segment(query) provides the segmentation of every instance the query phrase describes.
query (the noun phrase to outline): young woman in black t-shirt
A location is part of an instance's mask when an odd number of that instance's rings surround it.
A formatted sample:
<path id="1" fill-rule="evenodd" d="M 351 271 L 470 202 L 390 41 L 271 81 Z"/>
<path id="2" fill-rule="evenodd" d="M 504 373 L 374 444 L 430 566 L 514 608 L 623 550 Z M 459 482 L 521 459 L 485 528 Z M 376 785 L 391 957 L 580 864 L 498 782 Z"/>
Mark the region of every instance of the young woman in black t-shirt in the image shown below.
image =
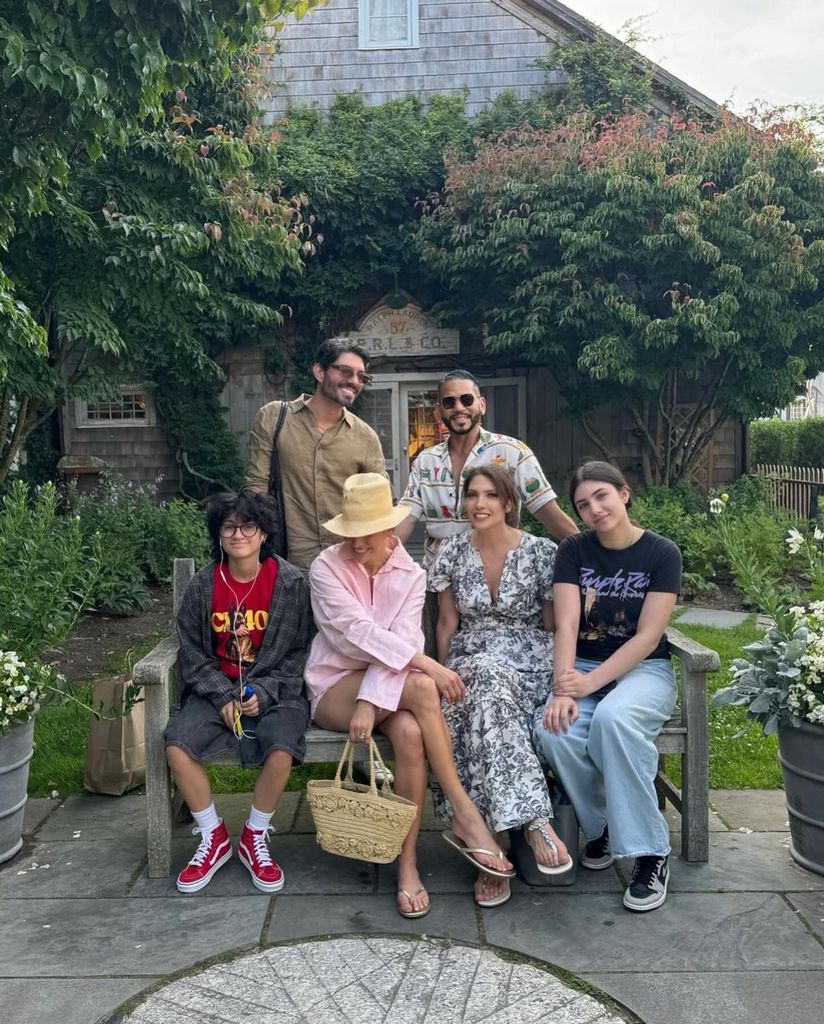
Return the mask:
<path id="1" fill-rule="evenodd" d="M 649 911 L 661 905 L 667 896 L 669 831 L 657 804 L 654 786 L 658 757 L 654 739 L 675 706 L 675 685 L 664 632 L 680 588 L 681 554 L 674 543 L 634 524 L 627 513 L 631 490 L 618 470 L 604 462 L 587 462 L 575 472 L 569 489 L 573 507 L 590 531 L 564 539 L 557 552 L 554 574 L 556 632 L 554 676 L 550 698 L 536 723 L 535 740 L 567 790 L 587 842 L 580 863 L 593 871 L 609 867 L 616 858 L 635 857 L 635 868 L 623 901 L 628 910 Z"/>

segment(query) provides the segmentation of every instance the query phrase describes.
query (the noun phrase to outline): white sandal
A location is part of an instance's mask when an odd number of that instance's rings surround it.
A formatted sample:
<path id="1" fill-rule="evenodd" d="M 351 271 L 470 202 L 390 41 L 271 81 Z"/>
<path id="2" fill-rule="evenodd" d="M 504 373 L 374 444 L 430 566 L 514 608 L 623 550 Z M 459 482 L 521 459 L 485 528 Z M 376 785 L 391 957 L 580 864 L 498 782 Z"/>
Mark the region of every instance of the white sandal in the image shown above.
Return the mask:
<path id="1" fill-rule="evenodd" d="M 536 819 L 523 826 L 524 839 L 531 851 L 532 847 L 529 843 L 529 833 L 536 831 L 540 833 L 545 842 L 553 853 L 558 854 L 558 846 L 547 830 L 545 819 Z M 568 853 L 568 861 L 555 866 L 540 864 L 536 857 L 536 866 L 539 872 L 545 875 L 555 875 L 562 874 L 570 870 L 574 865 L 572 857 Z"/>

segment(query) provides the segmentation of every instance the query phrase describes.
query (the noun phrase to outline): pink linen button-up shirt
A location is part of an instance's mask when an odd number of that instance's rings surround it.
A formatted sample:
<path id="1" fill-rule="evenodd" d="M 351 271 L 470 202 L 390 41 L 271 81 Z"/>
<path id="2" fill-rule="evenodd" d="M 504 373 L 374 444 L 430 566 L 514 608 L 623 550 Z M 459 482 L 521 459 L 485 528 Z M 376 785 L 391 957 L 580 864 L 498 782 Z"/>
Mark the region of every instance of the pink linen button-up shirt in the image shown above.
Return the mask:
<path id="1" fill-rule="evenodd" d="M 326 549 L 312 562 L 309 572 L 312 608 L 318 632 L 312 642 L 304 677 L 311 700 L 312 715 L 322 695 L 343 677 L 353 672 L 365 671 L 358 697 L 390 711 L 397 710 L 411 658 L 423 650 L 424 638 L 420 622 L 425 592 L 425 573 L 397 541 L 393 553 L 371 581 L 365 569 L 346 553 L 346 544 L 339 544 Z"/>

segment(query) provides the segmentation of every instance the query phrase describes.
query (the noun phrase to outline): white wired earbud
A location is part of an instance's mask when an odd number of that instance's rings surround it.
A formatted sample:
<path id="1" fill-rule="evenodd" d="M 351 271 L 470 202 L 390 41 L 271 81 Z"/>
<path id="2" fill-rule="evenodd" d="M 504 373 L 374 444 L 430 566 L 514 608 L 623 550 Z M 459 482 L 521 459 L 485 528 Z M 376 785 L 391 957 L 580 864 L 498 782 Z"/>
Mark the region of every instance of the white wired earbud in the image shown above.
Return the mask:
<path id="1" fill-rule="evenodd" d="M 220 543 L 220 554 L 219 573 L 224 583 L 234 598 L 236 610 L 239 614 L 243 603 L 248 597 L 255 585 L 262 565 L 259 561 L 255 575 L 246 593 L 241 601 L 226 577 L 223 568 L 225 550 Z M 238 666 L 238 677 L 240 701 L 243 702 L 245 686 L 243 675 L 243 664 L 237 627 L 234 619 L 230 617 L 229 628 L 235 640 Z M 237 739 L 254 738 L 254 733 L 246 733 L 242 727 L 240 711 L 236 708 L 234 718 L 234 733 Z"/>

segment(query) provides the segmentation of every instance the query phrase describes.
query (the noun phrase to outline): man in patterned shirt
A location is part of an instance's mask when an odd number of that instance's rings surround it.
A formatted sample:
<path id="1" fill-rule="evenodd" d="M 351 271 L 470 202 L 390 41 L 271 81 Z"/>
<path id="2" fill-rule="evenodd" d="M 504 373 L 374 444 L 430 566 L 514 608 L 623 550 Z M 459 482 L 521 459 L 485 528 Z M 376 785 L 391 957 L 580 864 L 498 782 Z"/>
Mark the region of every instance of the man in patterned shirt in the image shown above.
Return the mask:
<path id="1" fill-rule="evenodd" d="M 453 534 L 468 531 L 470 527 L 464 511 L 461 481 L 463 473 L 471 467 L 490 463 L 505 464 L 513 471 L 520 498 L 524 506 L 537 518 L 556 541 L 578 532 L 576 525 L 557 504 L 555 492 L 547 480 L 536 457 L 527 445 L 515 438 L 483 430 L 481 422 L 486 406 L 475 379 L 467 370 L 455 370 L 442 377 L 438 389 L 440 413 L 448 432 L 447 440 L 422 451 L 412 465 L 406 490 L 399 503 L 409 508 L 409 514 L 394 531 L 403 543 L 408 540 L 418 520 L 423 519 L 426 525 L 425 567 L 430 564 L 439 543 Z"/>

